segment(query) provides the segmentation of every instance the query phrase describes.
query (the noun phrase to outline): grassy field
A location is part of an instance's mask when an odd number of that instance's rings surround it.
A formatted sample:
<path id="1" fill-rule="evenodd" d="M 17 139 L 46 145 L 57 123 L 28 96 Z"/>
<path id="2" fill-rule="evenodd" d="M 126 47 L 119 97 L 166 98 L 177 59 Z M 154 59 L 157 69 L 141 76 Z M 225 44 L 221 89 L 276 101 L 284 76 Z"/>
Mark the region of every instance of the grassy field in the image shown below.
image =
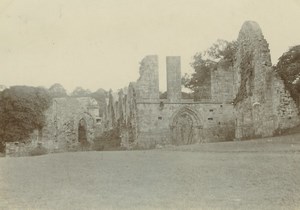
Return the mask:
<path id="1" fill-rule="evenodd" d="M 300 209 L 300 134 L 287 136 L 243 142 L 214 143 L 179 147 L 169 147 L 155 150 L 137 151 L 81 152 L 54 154 L 42 156 L 14 158 L 0 158 L 0 209 L 273 209 Z"/>

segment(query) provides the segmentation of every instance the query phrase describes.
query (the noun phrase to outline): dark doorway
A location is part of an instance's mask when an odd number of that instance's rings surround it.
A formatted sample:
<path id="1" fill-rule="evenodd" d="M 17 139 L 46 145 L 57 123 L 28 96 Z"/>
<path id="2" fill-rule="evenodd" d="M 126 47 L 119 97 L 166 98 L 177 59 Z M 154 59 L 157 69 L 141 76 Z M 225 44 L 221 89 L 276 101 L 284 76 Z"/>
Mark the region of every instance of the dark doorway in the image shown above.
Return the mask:
<path id="1" fill-rule="evenodd" d="M 82 118 L 79 122 L 78 129 L 78 140 L 82 145 L 86 145 L 88 141 L 87 140 L 87 136 L 86 121 L 83 119 Z"/>

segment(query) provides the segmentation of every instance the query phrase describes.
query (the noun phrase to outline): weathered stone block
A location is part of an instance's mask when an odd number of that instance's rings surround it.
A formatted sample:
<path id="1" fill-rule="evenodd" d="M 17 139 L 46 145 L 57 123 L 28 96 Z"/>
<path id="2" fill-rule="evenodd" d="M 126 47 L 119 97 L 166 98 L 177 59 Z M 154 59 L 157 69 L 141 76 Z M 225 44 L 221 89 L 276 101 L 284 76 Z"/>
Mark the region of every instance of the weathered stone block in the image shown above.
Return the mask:
<path id="1" fill-rule="evenodd" d="M 180 56 L 167 56 L 166 59 L 167 80 L 167 99 L 172 102 L 177 102 L 181 100 L 181 65 Z"/>

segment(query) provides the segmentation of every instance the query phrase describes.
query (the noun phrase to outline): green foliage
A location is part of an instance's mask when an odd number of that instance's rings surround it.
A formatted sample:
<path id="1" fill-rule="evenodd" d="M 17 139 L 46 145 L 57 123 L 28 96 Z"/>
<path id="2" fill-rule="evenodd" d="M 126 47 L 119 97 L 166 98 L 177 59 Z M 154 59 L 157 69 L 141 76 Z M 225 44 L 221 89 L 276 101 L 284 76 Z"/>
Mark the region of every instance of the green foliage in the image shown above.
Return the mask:
<path id="1" fill-rule="evenodd" d="M 5 147 L 6 149 L 5 145 L 5 142 L 0 140 L 0 154 L 5 152 Z"/>
<path id="2" fill-rule="evenodd" d="M 20 141 L 24 141 L 35 129 L 42 129 L 45 123 L 45 119 L 44 112 L 51 104 L 51 98 L 49 94 L 46 89 L 24 86 L 14 86 L 6 89 L 0 93 L 0 142 Z"/>
<path id="3" fill-rule="evenodd" d="M 120 129 L 118 128 L 114 128 L 111 130 L 105 131 L 102 135 L 95 138 L 94 141 L 93 149 L 97 151 L 108 150 L 115 150 L 120 149 L 121 140 L 120 133 Z"/>
<path id="4" fill-rule="evenodd" d="M 91 93 L 91 91 L 87 89 L 83 89 L 82 87 L 76 87 L 71 94 L 72 97 L 86 97 L 90 95 Z"/>
<path id="5" fill-rule="evenodd" d="M 195 92 L 195 96 L 198 95 L 197 92 L 201 92 L 203 89 L 203 85 L 207 86 L 210 85 L 210 79 L 211 71 L 216 70 L 221 59 L 223 61 L 222 64 L 233 65 L 234 60 L 237 47 L 236 41 L 230 42 L 223 40 L 217 40 L 217 42 L 212 45 L 209 49 L 203 52 L 199 52 L 194 55 L 191 65 L 195 71 L 195 72 L 190 75 L 186 74 L 182 77 L 182 82 L 185 87 L 190 89 Z"/>
<path id="6" fill-rule="evenodd" d="M 286 87 L 289 91 L 291 95 L 295 102 L 299 105 L 300 103 L 299 99 L 300 93 L 300 45 L 299 45 L 291 47 L 286 53 L 285 53 L 280 57 L 276 66 L 275 65 L 275 69 L 283 80 Z"/>
<path id="7" fill-rule="evenodd" d="M 56 83 L 52 85 L 49 89 L 49 94 L 52 95 L 50 96 L 54 98 L 61 97 L 66 97 L 68 96 L 66 91 L 64 87 L 60 84 Z"/>

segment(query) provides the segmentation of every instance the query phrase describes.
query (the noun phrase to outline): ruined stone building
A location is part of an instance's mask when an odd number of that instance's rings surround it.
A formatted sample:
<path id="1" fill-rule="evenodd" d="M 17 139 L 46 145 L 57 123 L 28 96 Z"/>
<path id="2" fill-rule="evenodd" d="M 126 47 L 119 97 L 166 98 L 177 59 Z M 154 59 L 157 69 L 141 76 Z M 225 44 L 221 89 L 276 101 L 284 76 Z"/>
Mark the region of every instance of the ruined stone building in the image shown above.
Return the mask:
<path id="1" fill-rule="evenodd" d="M 206 84 L 204 100 L 189 100 L 181 98 L 181 80 L 180 57 L 170 56 L 166 58 L 167 84 L 167 99 L 159 99 L 158 70 L 158 57 L 154 55 L 145 57 L 141 62 L 140 71 L 140 78 L 134 83 L 130 83 L 126 98 L 119 98 L 119 105 L 126 108 L 118 109 L 124 118 L 122 140 L 125 147 L 131 147 L 131 145 L 137 145 L 143 148 L 148 148 L 158 144 L 189 144 L 199 142 L 219 141 L 271 136 L 281 132 L 285 129 L 294 127 L 300 124 L 299 111 L 289 92 L 285 89 L 284 84 L 272 67 L 269 47 L 258 24 L 252 21 L 247 21 L 242 26 L 237 41 L 238 45 L 236 55 L 232 65 L 227 65 L 220 61 L 217 68 L 210 72 L 211 78 Z"/>
<path id="2" fill-rule="evenodd" d="M 248 21 L 243 24 L 238 37 L 238 50 L 236 54 L 236 60 L 234 66 L 234 95 L 236 95 L 235 101 L 236 137 L 240 139 L 247 138 L 271 136 L 283 129 L 290 128 L 299 124 L 299 111 L 295 103 L 286 89 L 283 82 L 279 77 L 277 73 L 273 70 L 270 56 L 270 52 L 268 44 L 264 37 L 258 24 L 252 21 Z"/>
<path id="3" fill-rule="evenodd" d="M 102 132 L 103 128 L 101 124 L 102 119 L 99 115 L 99 107 L 95 99 L 88 97 L 64 97 L 60 98 L 54 98 L 50 107 L 46 112 L 46 124 L 40 133 L 36 129 L 28 141 L 24 143 L 18 142 L 7 143 L 6 148 L 6 153 L 8 156 L 13 155 L 28 155 L 29 152 L 40 144 L 50 152 L 54 152 L 78 150 L 93 144 L 94 138 L 97 132 Z"/>
<path id="4" fill-rule="evenodd" d="M 46 113 L 47 122 L 40 135 L 34 132 L 31 147 L 39 141 L 50 151 L 65 151 L 79 148 L 93 144 L 95 136 L 101 135 L 103 131 L 118 130 L 121 140 L 121 146 L 128 149 L 135 148 L 152 148 L 158 145 L 165 145 L 169 144 L 178 145 L 208 142 L 271 136 L 279 133 L 285 129 L 294 127 L 300 124 L 299 110 L 277 73 L 273 70 L 270 55 L 269 47 L 258 24 L 252 21 L 247 21 L 243 25 L 239 33 L 237 41 L 237 50 L 233 64 L 227 65 L 222 59 L 216 68 L 210 72 L 210 80 L 206 84 L 204 97 L 196 100 L 182 98 L 181 85 L 181 61 L 179 56 L 167 56 L 166 61 L 167 85 L 167 99 L 160 99 L 158 56 L 154 55 L 147 56 L 141 61 L 139 70 L 140 76 L 136 82 L 131 82 L 127 88 L 120 91 L 116 94 L 110 93 L 104 108 L 99 106 L 95 100 L 89 97 L 75 98 L 70 97 L 62 98 L 55 98 L 52 105 Z M 18 148 L 19 145 L 13 145 L 7 149 Z M 99 108 L 105 112 L 99 115 Z"/>
<path id="5" fill-rule="evenodd" d="M 119 103 L 123 108 L 119 109 L 123 116 L 124 124 L 122 131 L 122 140 L 123 146 L 129 148 L 135 146 L 142 148 L 150 148 L 158 144 L 171 144 L 178 145 L 205 142 L 231 140 L 234 136 L 234 129 L 233 106 L 229 101 L 229 96 L 215 90 L 214 100 L 196 101 L 192 99 L 182 99 L 181 84 L 181 62 L 179 56 L 169 56 L 166 58 L 167 86 L 167 99 L 159 99 L 159 92 L 158 63 L 158 56 L 154 55 L 150 55 L 145 57 L 141 62 L 140 67 L 140 78 L 134 83 L 129 84 L 127 96 L 120 96 Z M 233 77 L 231 77 L 231 82 L 227 88 L 233 87 Z M 221 88 L 219 84 L 214 86 L 215 89 Z M 218 78 L 218 73 L 214 73 L 214 77 Z"/>
<path id="6" fill-rule="evenodd" d="M 57 149 L 62 151 L 87 145 L 92 144 L 94 139 L 96 130 L 101 128 L 101 120 L 102 120 L 99 116 L 99 109 L 98 104 L 96 100 L 90 97 L 66 97 L 64 98 L 54 98 L 52 105 L 46 112 L 46 125 L 43 129 L 42 140 L 45 147 L 49 148 Z"/>

